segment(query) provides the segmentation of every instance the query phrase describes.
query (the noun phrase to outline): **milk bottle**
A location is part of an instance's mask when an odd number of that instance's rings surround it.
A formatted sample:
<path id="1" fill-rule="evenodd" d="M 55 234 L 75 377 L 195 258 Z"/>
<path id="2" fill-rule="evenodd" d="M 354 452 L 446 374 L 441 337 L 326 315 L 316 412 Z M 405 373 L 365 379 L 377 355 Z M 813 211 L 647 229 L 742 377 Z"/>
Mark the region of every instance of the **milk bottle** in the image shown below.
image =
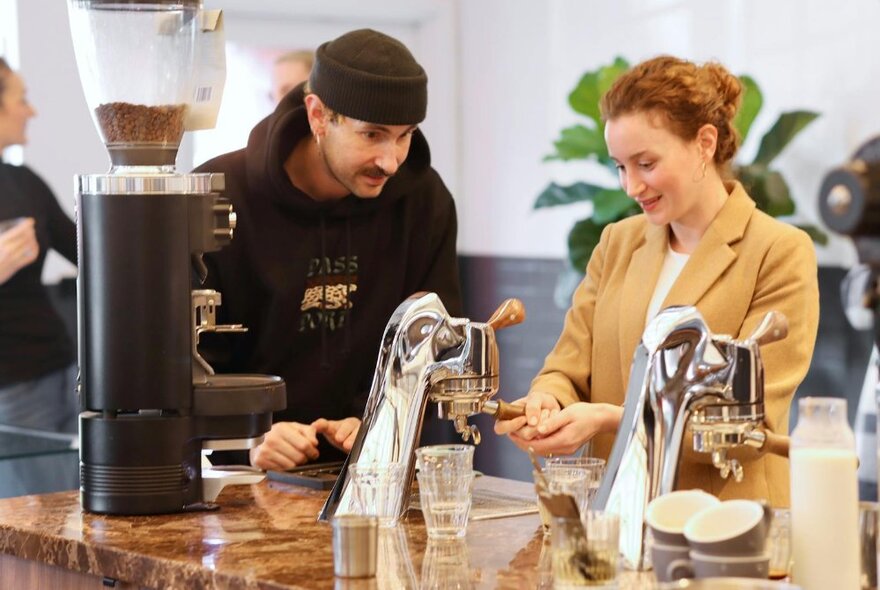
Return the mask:
<path id="1" fill-rule="evenodd" d="M 806 590 L 858 590 L 860 586 L 860 555 L 859 551 L 857 462 L 854 435 L 847 422 L 846 400 L 831 398 L 808 398 L 800 399 L 797 426 L 792 434 L 790 455 L 791 469 L 791 517 L 792 581 Z"/>

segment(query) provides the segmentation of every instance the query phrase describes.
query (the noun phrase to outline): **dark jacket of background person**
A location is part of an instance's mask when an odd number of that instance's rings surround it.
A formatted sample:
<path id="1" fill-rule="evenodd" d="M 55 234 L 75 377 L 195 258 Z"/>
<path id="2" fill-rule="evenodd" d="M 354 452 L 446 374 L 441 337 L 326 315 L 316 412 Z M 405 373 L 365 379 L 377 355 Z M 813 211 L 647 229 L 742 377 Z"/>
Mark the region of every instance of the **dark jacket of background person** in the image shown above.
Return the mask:
<path id="1" fill-rule="evenodd" d="M 436 291 L 451 314 L 461 316 L 461 299 L 456 251 L 457 224 L 454 201 L 430 161 L 429 147 L 421 132 L 415 131 L 408 158 L 377 198 L 363 199 L 350 195 L 338 201 L 317 202 L 291 184 L 283 165 L 296 144 L 309 133 L 301 86 L 287 95 L 274 112 L 252 130 L 246 148 L 213 159 L 196 169 L 200 172 L 223 172 L 226 178 L 226 195 L 231 199 L 239 221 L 232 244 L 204 257 L 210 273 L 205 287 L 219 290 L 223 296 L 217 322 L 242 323 L 250 329 L 246 334 L 203 337 L 203 352 L 218 372 L 253 372 L 279 375 L 287 382 L 288 406 L 274 420 L 308 423 L 317 418 L 339 419 L 362 415 L 385 326 L 398 305 L 415 291 Z"/>
<path id="2" fill-rule="evenodd" d="M 21 217 L 35 218 L 35 229 L 40 248 L 39 258 L 33 263 L 21 269 L 0 286 L 0 387 L 34 379 L 66 367 L 74 361 L 73 346 L 62 320 L 51 304 L 47 291 L 40 278 L 48 249 L 54 249 L 74 264 L 77 260 L 75 223 L 63 212 L 48 186 L 30 168 L 0 163 L 0 221 Z"/>

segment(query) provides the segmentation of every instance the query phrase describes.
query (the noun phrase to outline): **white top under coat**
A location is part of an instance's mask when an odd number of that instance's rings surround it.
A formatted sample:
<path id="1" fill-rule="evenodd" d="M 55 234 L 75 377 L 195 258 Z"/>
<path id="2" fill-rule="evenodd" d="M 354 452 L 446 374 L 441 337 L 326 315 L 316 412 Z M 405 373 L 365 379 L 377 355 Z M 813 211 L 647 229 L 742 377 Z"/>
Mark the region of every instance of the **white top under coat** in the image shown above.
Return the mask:
<path id="1" fill-rule="evenodd" d="M 669 247 L 667 251 L 659 277 L 655 286 L 653 294 L 647 309 L 646 320 L 646 325 L 653 319 L 660 310 L 661 305 L 689 259 L 690 255 L 676 252 Z"/>

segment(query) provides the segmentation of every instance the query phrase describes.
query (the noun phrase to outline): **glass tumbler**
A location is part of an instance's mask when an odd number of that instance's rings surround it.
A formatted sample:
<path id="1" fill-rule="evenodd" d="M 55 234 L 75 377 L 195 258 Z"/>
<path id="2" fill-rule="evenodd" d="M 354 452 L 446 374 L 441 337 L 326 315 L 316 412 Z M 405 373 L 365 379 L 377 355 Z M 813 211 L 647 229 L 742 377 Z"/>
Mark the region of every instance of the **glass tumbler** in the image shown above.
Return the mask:
<path id="1" fill-rule="evenodd" d="M 349 465 L 349 470 L 353 487 L 353 508 L 355 513 L 377 517 L 379 526 L 385 528 L 397 526 L 402 498 L 400 491 L 404 475 L 404 466 L 400 463 L 380 464 L 366 463 Z"/>
<path id="2" fill-rule="evenodd" d="M 474 472 L 467 473 L 449 472 L 430 472 L 424 473 L 420 471 L 417 475 L 421 508 L 425 522 L 429 539 L 452 539 L 464 537 L 471 507 Z"/>
<path id="3" fill-rule="evenodd" d="M 605 472 L 606 460 L 592 457 L 551 457 L 546 459 L 544 468 L 545 472 L 554 469 L 581 469 L 587 472 L 587 489 L 586 502 L 585 506 L 578 506 L 583 510 L 590 508 L 601 483 L 602 478 Z"/>
<path id="4" fill-rule="evenodd" d="M 580 520 L 562 517 L 555 517 L 551 528 L 552 566 L 555 589 L 563 589 L 587 587 L 614 587 L 618 578 L 619 544 L 619 519 L 617 515 L 609 512 L 588 511 Z"/>
<path id="5" fill-rule="evenodd" d="M 787 579 L 790 573 L 790 565 L 791 547 L 790 540 L 791 518 L 789 509 L 774 509 L 767 540 L 767 550 L 770 556 L 769 569 L 769 578 L 776 580 Z"/>
<path id="6" fill-rule="evenodd" d="M 424 446 L 416 449 L 416 459 L 417 469 L 422 473 L 428 473 L 438 471 L 448 471 L 460 473 L 472 473 L 474 448 L 472 445 L 456 444 L 434 445 Z"/>

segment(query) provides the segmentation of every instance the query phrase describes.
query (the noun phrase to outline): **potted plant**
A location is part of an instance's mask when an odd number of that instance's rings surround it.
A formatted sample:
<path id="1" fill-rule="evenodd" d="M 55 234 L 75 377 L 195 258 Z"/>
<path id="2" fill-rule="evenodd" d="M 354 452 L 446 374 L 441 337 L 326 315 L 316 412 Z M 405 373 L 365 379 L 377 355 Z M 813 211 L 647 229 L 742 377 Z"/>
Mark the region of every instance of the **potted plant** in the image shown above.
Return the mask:
<path id="1" fill-rule="evenodd" d="M 640 212 L 638 205 L 619 187 L 615 162 L 609 157 L 604 138 L 604 124 L 599 113 L 599 100 L 619 76 L 629 69 L 629 62 L 618 56 L 612 63 L 585 73 L 568 97 L 569 104 L 574 111 L 586 118 L 584 122 L 563 129 L 554 144 L 554 152 L 545 157 L 545 161 L 586 160 L 607 169 L 611 176 L 606 186 L 580 181 L 564 187 L 552 181 L 535 200 L 534 208 L 538 209 L 588 201 L 592 202 L 592 212 L 589 217 L 577 221 L 569 233 L 567 263 L 557 282 L 554 298 L 559 307 L 568 307 L 573 291 L 582 278 L 589 258 L 606 225 Z M 775 217 L 785 217 L 795 213 L 795 204 L 790 195 L 788 185 L 781 173 L 771 167 L 772 162 L 799 133 L 817 117 L 818 113 L 807 111 L 783 112 L 761 139 L 759 149 L 751 163 L 734 163 L 733 172 L 761 210 Z M 763 104 L 763 96 L 756 82 L 750 76 L 742 75 L 740 79 L 744 87 L 742 106 L 734 122 L 744 142 Z M 828 237 L 818 228 L 811 225 L 797 225 L 810 235 L 814 241 L 824 245 Z"/>

